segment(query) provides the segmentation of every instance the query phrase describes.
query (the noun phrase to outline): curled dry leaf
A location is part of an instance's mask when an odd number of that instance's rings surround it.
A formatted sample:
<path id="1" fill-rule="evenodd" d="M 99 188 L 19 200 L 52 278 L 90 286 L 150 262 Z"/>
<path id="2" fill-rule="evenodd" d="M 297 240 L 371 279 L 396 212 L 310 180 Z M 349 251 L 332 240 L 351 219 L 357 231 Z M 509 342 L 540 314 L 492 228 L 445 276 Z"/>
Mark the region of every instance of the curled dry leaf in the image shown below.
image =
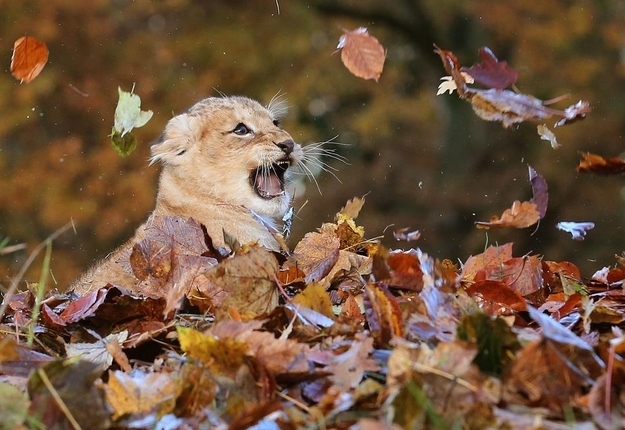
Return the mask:
<path id="1" fill-rule="evenodd" d="M 540 216 L 536 203 L 530 202 L 521 202 L 517 200 L 513 204 L 511 208 L 505 210 L 501 217 L 493 216 L 489 222 L 484 222 L 478 221 L 475 223 L 477 227 L 482 229 L 511 227 L 516 228 L 526 228 L 538 223 Z"/>
<path id="2" fill-rule="evenodd" d="M 505 61 L 499 61 L 492 51 L 487 47 L 481 47 L 478 51 L 478 55 L 482 59 L 482 63 L 477 63 L 469 68 L 465 67 L 461 67 L 461 71 L 470 75 L 476 82 L 489 88 L 504 89 L 514 84 L 519 77 L 519 71 L 513 68 Z"/>
<path id="3" fill-rule="evenodd" d="M 33 37 L 28 36 L 24 36 L 15 41 L 10 66 L 12 75 L 22 83 L 28 83 L 38 76 L 47 62 L 49 54 L 48 48 L 45 43 Z"/>
<path id="4" fill-rule="evenodd" d="M 369 35 L 366 28 L 361 27 L 354 30 L 345 32 L 340 38 L 336 49 L 341 49 L 341 59 L 346 68 L 353 74 L 358 77 L 365 79 L 373 79 L 377 82 L 381 75 L 383 69 L 385 58 L 385 51 L 383 47 L 375 37 Z"/>
<path id="5" fill-rule="evenodd" d="M 625 160 L 619 157 L 604 158 L 604 157 L 588 152 L 585 152 L 580 155 L 582 155 L 582 159 L 576 169 L 576 171 L 585 173 L 590 172 L 609 175 L 610 174 L 620 174 L 625 172 Z"/>
<path id="6" fill-rule="evenodd" d="M 573 239 L 578 241 L 584 240 L 587 232 L 595 227 L 595 224 L 592 222 L 580 222 L 582 223 L 574 222 L 559 222 L 556 226 L 557 229 L 567 232 L 571 234 Z"/>
<path id="7" fill-rule="evenodd" d="M 532 202 L 536 204 L 539 214 L 541 220 L 546 214 L 548 203 L 548 186 L 546 180 L 539 174 L 536 171 L 533 167 L 528 165 L 529 177 L 530 182 L 532 187 L 533 195 Z"/>
<path id="8" fill-rule="evenodd" d="M 553 149 L 558 149 L 562 146 L 557 141 L 557 139 L 555 135 L 546 125 L 542 124 L 537 126 L 537 131 L 541 139 L 544 140 L 549 141 Z"/>

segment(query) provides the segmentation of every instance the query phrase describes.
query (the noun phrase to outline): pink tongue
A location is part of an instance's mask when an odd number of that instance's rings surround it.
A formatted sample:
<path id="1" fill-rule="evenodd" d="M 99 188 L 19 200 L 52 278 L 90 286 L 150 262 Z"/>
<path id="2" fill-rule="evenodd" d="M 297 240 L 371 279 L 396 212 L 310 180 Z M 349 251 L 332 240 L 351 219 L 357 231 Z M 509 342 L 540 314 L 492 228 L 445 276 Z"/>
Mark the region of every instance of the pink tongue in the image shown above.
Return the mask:
<path id="1" fill-rule="evenodd" d="M 266 195 L 276 196 L 282 192 L 281 185 L 280 181 L 276 175 L 271 174 L 269 175 L 262 175 L 257 178 L 258 184 L 258 189 Z"/>

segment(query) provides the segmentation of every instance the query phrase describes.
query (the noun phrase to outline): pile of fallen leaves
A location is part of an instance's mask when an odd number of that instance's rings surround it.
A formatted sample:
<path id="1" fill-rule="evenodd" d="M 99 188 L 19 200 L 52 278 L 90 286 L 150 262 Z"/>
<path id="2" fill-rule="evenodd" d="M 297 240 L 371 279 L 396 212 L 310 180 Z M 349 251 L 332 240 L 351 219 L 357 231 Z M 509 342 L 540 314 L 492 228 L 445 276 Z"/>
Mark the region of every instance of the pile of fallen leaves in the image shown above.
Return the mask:
<path id="1" fill-rule="evenodd" d="M 606 268 L 585 280 L 573 263 L 548 261 L 536 255 L 513 256 L 512 244 L 492 246 L 457 266 L 449 261 L 436 261 L 418 249 L 390 250 L 365 239 L 364 230 L 354 222 L 363 201 L 356 198 L 338 213 L 334 222 L 306 235 L 289 255 L 273 253 L 251 244 L 224 255 L 216 250 L 202 227 L 193 221 L 170 217 L 153 219 L 145 240 L 136 245 L 128 261 L 122 262 L 141 282 L 141 297 L 110 284 L 79 298 L 69 294 L 51 294 L 39 303 L 30 290 L 3 298 L 8 307 L 0 326 L 0 415 L 3 428 L 195 428 L 268 429 L 325 428 L 380 429 L 403 428 L 560 428 L 574 424 L 589 428 L 621 428 L 624 423 L 625 336 L 619 327 L 623 322 L 625 258 L 619 258 L 615 268 Z M 35 304 L 41 308 L 39 319 L 31 318 Z M 34 330 L 34 341 L 29 344 L 25 332 Z"/>

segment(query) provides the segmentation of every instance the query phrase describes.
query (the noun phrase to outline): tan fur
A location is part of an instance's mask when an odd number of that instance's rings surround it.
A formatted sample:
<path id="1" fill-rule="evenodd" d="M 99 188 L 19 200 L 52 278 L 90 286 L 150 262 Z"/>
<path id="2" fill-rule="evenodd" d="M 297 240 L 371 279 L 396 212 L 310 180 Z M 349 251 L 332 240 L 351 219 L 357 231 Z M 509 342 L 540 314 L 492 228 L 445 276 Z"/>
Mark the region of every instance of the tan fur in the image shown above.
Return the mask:
<path id="1" fill-rule="evenodd" d="M 269 198 L 260 198 L 250 182 L 250 174 L 261 165 L 270 166 L 280 160 L 287 160 L 289 167 L 299 163 L 303 155 L 301 147 L 293 142 L 291 136 L 275 124 L 278 109 L 266 108 L 255 101 L 244 97 L 225 97 L 203 99 L 187 112 L 170 119 L 160 141 L 152 146 L 152 162 L 163 163 L 154 215 L 168 215 L 194 219 L 205 226 L 216 247 L 228 248 L 224 238 L 224 231 L 242 244 L 256 242 L 270 250 L 280 250 L 272 231 L 278 228 L 282 218 L 290 206 L 290 197 L 286 192 Z M 71 287 L 79 293 L 85 293 L 111 283 L 133 290 L 137 289 L 136 279 L 118 261 L 127 259 L 133 246 L 145 237 L 145 228 L 149 220 L 142 225 L 128 242 L 101 261 L 75 281 Z M 239 136 L 234 131 L 239 124 L 243 124 L 252 132 Z M 292 152 L 284 149 L 284 142 L 291 142 Z"/>

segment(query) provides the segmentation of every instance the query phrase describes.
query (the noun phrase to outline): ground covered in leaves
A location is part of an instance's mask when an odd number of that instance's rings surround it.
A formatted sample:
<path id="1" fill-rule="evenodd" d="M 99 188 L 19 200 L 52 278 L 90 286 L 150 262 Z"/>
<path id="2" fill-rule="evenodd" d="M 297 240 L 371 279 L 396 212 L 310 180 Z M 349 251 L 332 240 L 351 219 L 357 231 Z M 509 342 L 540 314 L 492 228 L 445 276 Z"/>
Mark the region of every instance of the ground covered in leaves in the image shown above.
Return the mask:
<path id="1" fill-rule="evenodd" d="M 618 257 L 615 266 L 584 277 L 572 262 L 554 262 L 537 255 L 514 256 L 512 244 L 492 246 L 460 263 L 435 260 L 419 249 L 389 250 L 365 238 L 364 229 L 354 221 L 364 201 L 354 198 L 336 215 L 336 220 L 305 236 L 290 254 L 275 254 L 254 245 L 233 246 L 237 251 L 226 255 L 213 247 L 203 228 L 192 220 L 166 217 L 153 219 L 146 239 L 135 247 L 128 261 L 119 262 L 141 281 L 141 297 L 112 284 L 79 298 L 71 294 L 51 294 L 39 301 L 31 290 L 4 297 L 5 310 L 0 328 L 0 415 L 3 428 L 192 428 L 269 429 L 322 428 L 383 429 L 408 428 L 622 428 L 624 421 L 625 336 L 622 331 L 625 259 Z M 397 238 L 417 237 L 401 230 Z"/>

